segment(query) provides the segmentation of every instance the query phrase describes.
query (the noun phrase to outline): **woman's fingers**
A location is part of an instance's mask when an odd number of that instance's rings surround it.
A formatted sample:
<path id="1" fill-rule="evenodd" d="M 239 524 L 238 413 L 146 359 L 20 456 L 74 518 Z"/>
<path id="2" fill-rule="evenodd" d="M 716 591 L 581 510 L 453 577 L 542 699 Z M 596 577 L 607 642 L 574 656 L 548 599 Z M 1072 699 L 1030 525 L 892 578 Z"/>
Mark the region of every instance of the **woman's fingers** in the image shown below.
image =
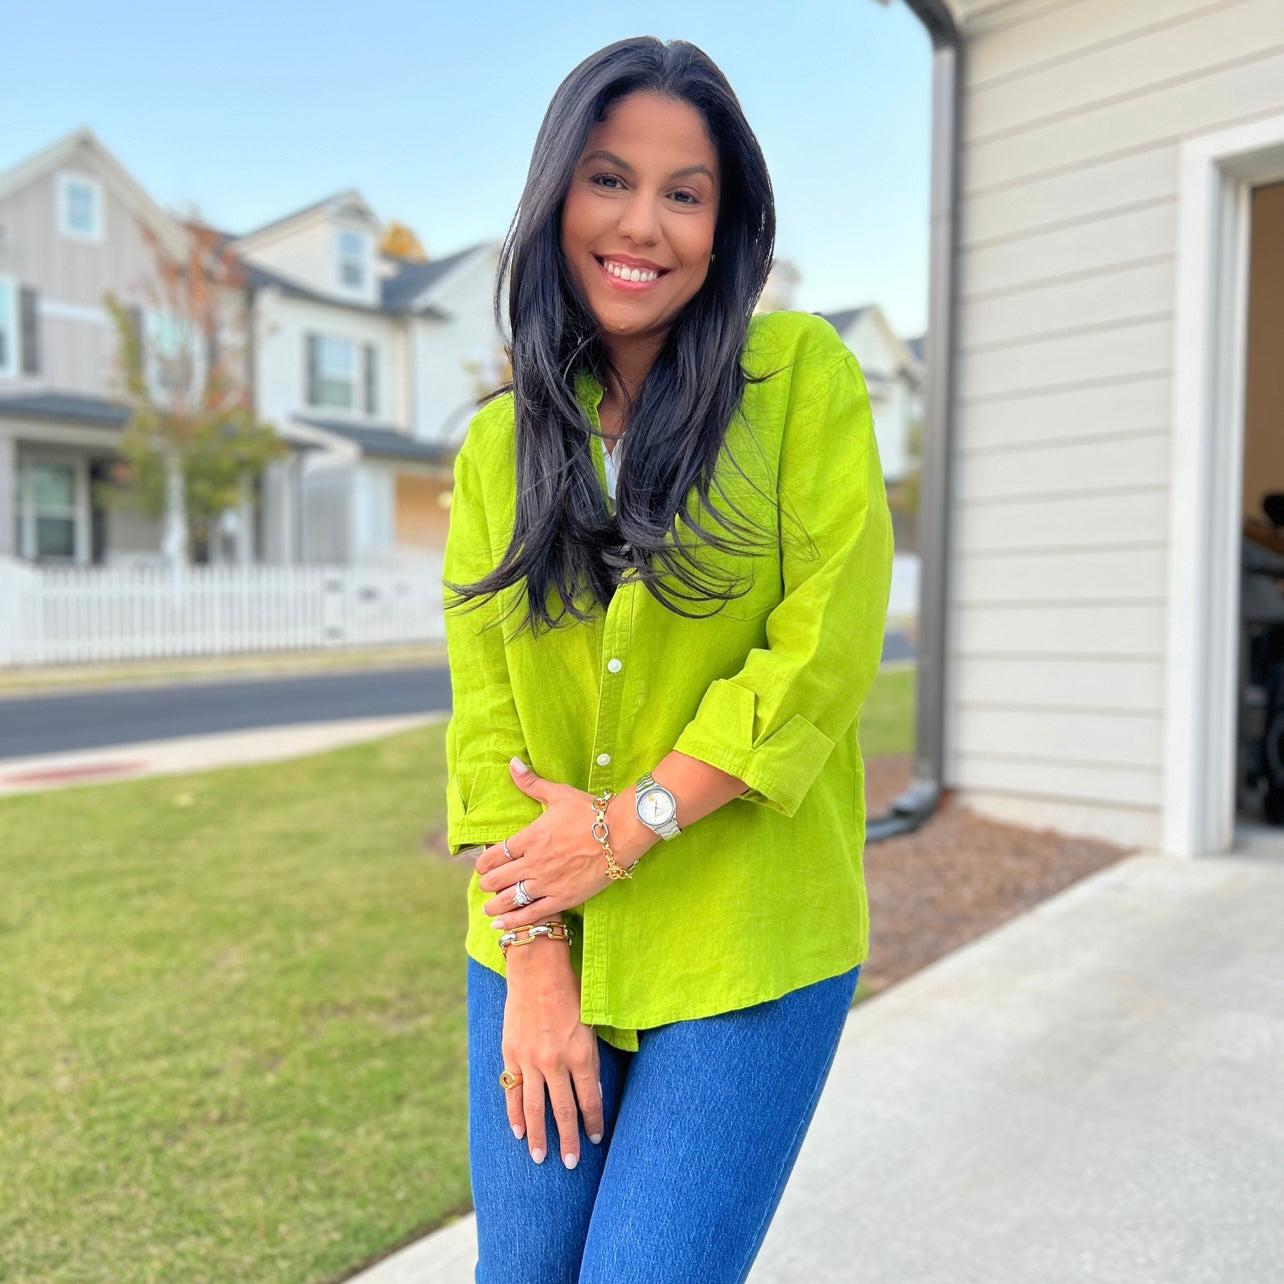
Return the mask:
<path id="1" fill-rule="evenodd" d="M 559 1132 L 560 1151 L 565 1168 L 575 1168 L 579 1158 L 579 1111 L 572 1091 L 570 1076 L 562 1069 L 551 1073 L 546 1082 L 550 1101 Z"/>
<path id="2" fill-rule="evenodd" d="M 499 930 L 509 930 L 542 922 L 552 915 L 572 908 L 572 902 L 550 896 L 537 897 L 528 905 L 518 908 L 512 908 L 511 895 L 501 893 L 499 897 L 483 906 L 483 912 L 492 917 L 492 928 Z M 537 944 L 523 948 L 539 948 Z"/>
<path id="3" fill-rule="evenodd" d="M 525 1134 L 526 1127 L 523 1103 L 523 1083 L 519 1083 L 513 1087 L 505 1090 L 506 1106 L 509 1121 L 515 1136 L 519 1141 Z M 518 1067 L 506 1065 L 506 1070 L 510 1070 L 515 1073 L 520 1073 Z"/>
<path id="4" fill-rule="evenodd" d="M 600 1144 L 604 1131 L 604 1112 L 600 1076 L 600 1065 L 596 1064 L 584 1070 L 572 1070 L 572 1078 L 580 1110 L 583 1116 L 585 1132 L 593 1144 Z M 596 1037 L 591 1027 L 585 1027 L 596 1045 Z"/>
<path id="5" fill-rule="evenodd" d="M 528 1069 L 523 1071 L 524 1077 L 521 1087 L 523 1098 L 523 1110 L 527 1134 L 528 1149 L 534 1162 L 542 1163 L 547 1153 L 545 1122 L 545 1083 L 543 1077 L 536 1071 Z"/>

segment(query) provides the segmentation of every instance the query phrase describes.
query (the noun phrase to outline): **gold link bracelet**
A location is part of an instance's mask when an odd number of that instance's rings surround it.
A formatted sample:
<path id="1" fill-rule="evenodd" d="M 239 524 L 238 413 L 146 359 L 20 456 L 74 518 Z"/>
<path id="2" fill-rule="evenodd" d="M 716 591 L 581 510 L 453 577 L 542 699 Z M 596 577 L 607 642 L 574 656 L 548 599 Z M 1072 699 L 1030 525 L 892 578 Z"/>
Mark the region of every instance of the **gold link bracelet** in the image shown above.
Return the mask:
<path id="1" fill-rule="evenodd" d="M 608 788 L 592 800 L 596 815 L 592 828 L 593 835 L 602 846 L 606 857 L 608 877 L 613 880 L 632 877 L 632 869 L 636 867 L 638 860 L 626 869 L 617 862 L 609 842 L 609 832 L 605 815 L 606 808 L 611 798 L 616 796 L 615 792 Z"/>
<path id="2" fill-rule="evenodd" d="M 562 940 L 570 943 L 571 935 L 568 925 L 562 922 L 549 922 L 540 924 L 529 925 L 513 929 L 504 933 L 500 937 L 499 943 L 505 958 L 510 945 L 527 945 L 543 936 L 553 940 Z M 524 936 L 518 934 L 524 932 L 528 934 Z"/>

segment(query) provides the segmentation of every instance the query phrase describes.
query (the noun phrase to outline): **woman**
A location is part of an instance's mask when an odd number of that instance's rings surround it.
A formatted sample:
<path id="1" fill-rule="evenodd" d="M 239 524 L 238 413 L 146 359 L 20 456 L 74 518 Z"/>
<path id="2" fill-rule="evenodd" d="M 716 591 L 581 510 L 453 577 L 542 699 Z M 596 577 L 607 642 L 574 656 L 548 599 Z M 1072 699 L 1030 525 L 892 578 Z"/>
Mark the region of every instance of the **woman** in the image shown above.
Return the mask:
<path id="1" fill-rule="evenodd" d="M 891 575 L 892 530 L 862 373 L 830 325 L 810 313 L 753 314 L 771 264 L 776 219 L 764 159 L 733 92 L 709 58 L 688 42 L 623 40 L 587 58 L 558 88 L 537 139 L 528 180 L 500 260 L 496 315 L 507 275 L 513 383 L 476 412 L 457 460 L 445 575 L 454 711 L 448 727 L 448 841 L 453 855 L 482 843 L 467 894 L 471 1173 L 479 1240 L 478 1281 L 743 1281 L 758 1251 L 824 1084 L 869 943 L 862 870 L 865 813 L 856 717 L 878 666 Z"/>

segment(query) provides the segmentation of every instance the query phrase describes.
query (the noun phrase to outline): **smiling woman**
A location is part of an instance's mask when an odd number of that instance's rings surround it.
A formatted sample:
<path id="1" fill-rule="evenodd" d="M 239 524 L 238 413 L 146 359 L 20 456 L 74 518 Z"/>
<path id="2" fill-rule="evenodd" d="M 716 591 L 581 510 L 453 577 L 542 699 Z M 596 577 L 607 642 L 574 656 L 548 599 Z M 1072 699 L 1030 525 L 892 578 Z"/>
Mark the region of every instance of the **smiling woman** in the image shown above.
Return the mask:
<path id="1" fill-rule="evenodd" d="M 475 414 L 457 461 L 443 581 L 453 701 L 447 732 L 449 849 L 476 859 L 467 897 L 470 1141 L 481 1284 L 527 1277 L 577 1284 L 744 1281 L 765 1235 L 824 1085 L 869 943 L 859 711 L 878 667 L 891 577 L 891 525 L 863 373 L 828 322 L 808 313 L 754 314 L 771 265 L 776 215 L 762 153 L 724 76 L 697 47 L 647 37 L 619 42 L 589 57 L 560 84 L 543 123 L 496 281 L 497 318 L 507 276 L 513 379 Z M 543 1164 L 554 1137 L 562 1164 Z"/>

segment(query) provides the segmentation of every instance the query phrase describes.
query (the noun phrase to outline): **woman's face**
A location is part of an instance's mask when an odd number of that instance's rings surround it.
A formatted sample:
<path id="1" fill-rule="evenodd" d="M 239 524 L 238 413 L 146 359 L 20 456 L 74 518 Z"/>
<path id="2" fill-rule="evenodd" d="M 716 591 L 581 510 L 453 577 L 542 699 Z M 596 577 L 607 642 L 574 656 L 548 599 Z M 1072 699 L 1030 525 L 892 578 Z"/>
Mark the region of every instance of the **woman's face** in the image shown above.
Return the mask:
<path id="1" fill-rule="evenodd" d="M 595 125 L 577 162 L 564 203 L 561 228 L 562 248 L 572 273 L 606 336 L 622 340 L 661 337 L 706 280 L 717 220 L 721 178 L 716 150 L 699 112 L 689 104 L 666 99 L 648 91 L 637 91 L 612 103 L 604 121 Z"/>

